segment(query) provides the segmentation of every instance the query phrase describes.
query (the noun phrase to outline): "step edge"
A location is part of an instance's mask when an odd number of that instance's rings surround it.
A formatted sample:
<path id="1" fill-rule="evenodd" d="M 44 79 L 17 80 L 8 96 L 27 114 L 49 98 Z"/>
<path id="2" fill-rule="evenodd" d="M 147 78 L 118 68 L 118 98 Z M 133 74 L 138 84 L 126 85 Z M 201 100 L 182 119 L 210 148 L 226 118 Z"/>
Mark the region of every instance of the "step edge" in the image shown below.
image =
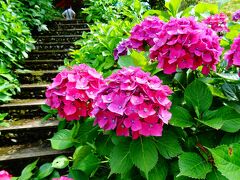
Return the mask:
<path id="1" fill-rule="evenodd" d="M 59 122 L 59 121 L 55 119 L 46 121 L 47 122 L 43 122 L 43 120 L 39 118 L 40 119 L 22 119 L 18 120 L 22 124 L 16 125 L 12 125 L 10 121 L 10 126 L 8 127 L 0 127 L 0 131 L 4 132 L 5 131 L 14 131 L 26 129 L 44 128 L 57 127 Z"/>
<path id="2" fill-rule="evenodd" d="M 15 100 L 13 100 L 8 103 L 0 105 L 0 108 L 14 107 L 23 106 L 35 106 L 44 105 L 45 103 L 45 99 L 13 99 Z M 16 101 L 18 100 L 18 102 Z"/>
<path id="3" fill-rule="evenodd" d="M 44 88 L 49 86 L 50 84 L 51 83 L 41 84 L 33 83 L 31 84 L 22 84 L 21 83 L 20 88 Z"/>
<path id="4" fill-rule="evenodd" d="M 0 162 L 14 160 L 31 158 L 40 157 L 57 155 L 62 154 L 68 154 L 74 152 L 71 150 L 55 150 L 50 147 L 42 147 L 41 145 L 35 146 L 37 145 L 30 147 L 25 147 L 27 146 L 26 144 L 24 148 L 24 145 L 13 145 L 15 146 L 11 146 L 11 150 L 12 149 L 18 146 L 20 147 L 14 151 L 10 154 L 11 153 L 1 154 L 0 157 Z M 3 149 L 3 147 L 1 147 L 0 146 L 0 150 L 1 152 L 1 148 Z M 4 147 L 4 148 L 8 148 L 6 147 Z M 34 153 L 29 153 L 32 152 Z M 10 150 L 10 147 L 9 148 Z"/>

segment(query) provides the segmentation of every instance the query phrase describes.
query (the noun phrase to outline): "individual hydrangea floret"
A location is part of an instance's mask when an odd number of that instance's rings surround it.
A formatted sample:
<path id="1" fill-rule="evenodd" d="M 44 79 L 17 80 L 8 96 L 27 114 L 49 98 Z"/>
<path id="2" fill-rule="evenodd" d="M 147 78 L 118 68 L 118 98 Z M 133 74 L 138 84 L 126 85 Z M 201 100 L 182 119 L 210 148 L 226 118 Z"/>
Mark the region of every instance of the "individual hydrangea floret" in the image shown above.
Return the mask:
<path id="1" fill-rule="evenodd" d="M 73 66 L 71 70 L 65 69 L 61 72 L 53 79 L 53 83 L 47 88 L 46 95 L 46 104 L 52 108 L 57 109 L 60 117 L 65 118 L 69 121 L 74 120 L 78 120 L 82 117 L 86 117 L 92 109 L 92 103 L 93 99 L 97 96 L 98 91 L 101 85 L 104 83 L 103 78 L 96 70 L 84 64 L 82 64 Z"/>
<path id="2" fill-rule="evenodd" d="M 159 60 L 158 67 L 163 69 L 164 74 L 171 74 L 175 72 L 177 68 L 182 69 L 189 68 L 195 70 L 200 66 L 202 66 L 202 74 L 208 74 L 211 69 L 216 71 L 216 65 L 219 61 L 219 58 L 221 54 L 223 49 L 219 46 L 219 38 L 215 32 L 209 28 L 204 24 L 196 22 L 194 18 L 190 17 L 191 18 L 171 18 L 170 21 L 162 26 L 162 30 L 157 34 L 157 38 L 154 38 L 155 45 L 150 49 L 150 58 Z"/>
<path id="3" fill-rule="evenodd" d="M 64 176 L 59 177 L 61 178 L 54 178 L 51 180 L 72 180 L 74 179 Z"/>
<path id="4" fill-rule="evenodd" d="M 166 85 L 162 85 L 162 81 L 156 76 L 150 76 L 150 73 L 143 72 L 140 68 L 130 67 L 128 68 L 124 68 L 113 74 L 105 80 L 107 85 L 103 86 L 94 102 L 92 114 L 95 118 L 94 125 L 98 124 L 101 129 L 108 130 L 116 130 L 116 134 L 119 136 L 132 136 L 133 139 L 136 139 L 140 136 L 162 136 L 163 124 L 167 124 L 171 117 L 171 113 L 169 111 L 171 105 L 171 101 L 167 98 L 172 92 L 170 88 Z"/>
<path id="5" fill-rule="evenodd" d="M 240 10 L 237 10 L 237 11 L 233 13 L 232 18 L 233 21 L 237 21 L 240 20 Z"/>
<path id="6" fill-rule="evenodd" d="M 227 28 L 227 24 L 228 16 L 223 13 L 218 14 L 212 15 L 203 20 L 203 23 L 207 24 L 209 28 L 213 29 L 218 35 L 222 36 L 224 33 L 229 31 L 228 26 Z"/>
<path id="7" fill-rule="evenodd" d="M 10 175 L 7 171 L 3 170 L 1 170 L 0 173 L 0 180 L 11 180 L 12 175 Z"/>
<path id="8" fill-rule="evenodd" d="M 145 46 L 147 45 L 151 47 L 152 46 L 154 45 L 153 39 L 156 37 L 156 33 L 158 33 L 161 29 L 164 23 L 165 22 L 161 21 L 158 17 L 152 16 L 150 16 L 146 18 L 139 24 L 138 24 L 132 28 L 130 37 L 127 39 L 121 42 L 120 43 L 114 51 L 114 58 L 116 61 L 119 57 L 127 54 L 127 50 L 130 49 L 134 49 L 140 51 L 141 51 L 145 50 Z"/>
<path id="9" fill-rule="evenodd" d="M 233 65 L 237 67 L 240 67 L 240 33 L 239 35 L 236 39 L 235 37 L 233 44 L 231 46 L 230 50 L 226 52 L 225 57 L 224 56 L 225 60 L 227 60 L 228 64 L 228 68 Z"/>

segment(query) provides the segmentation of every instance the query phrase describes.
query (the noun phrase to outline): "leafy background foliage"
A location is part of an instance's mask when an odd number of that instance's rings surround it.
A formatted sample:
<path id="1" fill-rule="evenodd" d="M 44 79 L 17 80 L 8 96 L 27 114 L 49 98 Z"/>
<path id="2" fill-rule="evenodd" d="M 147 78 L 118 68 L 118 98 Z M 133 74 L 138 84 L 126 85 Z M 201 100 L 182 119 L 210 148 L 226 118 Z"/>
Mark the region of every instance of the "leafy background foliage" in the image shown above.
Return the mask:
<path id="1" fill-rule="evenodd" d="M 15 92 L 20 91 L 19 84 L 16 76 L 14 72 L 17 68 L 21 68 L 21 66 L 24 62 L 24 59 L 28 57 L 28 53 L 34 48 L 34 41 L 31 34 L 31 30 L 35 29 L 42 30 L 46 29 L 46 25 L 42 24 L 47 20 L 57 17 L 56 9 L 55 11 L 52 6 L 51 1 L 45 0 L 39 1 L 35 0 L 31 1 L 23 0 L 18 1 L 16 0 L 10 1 L 0 1 L 0 15 L 1 19 L 0 24 L 0 84 L 0 103 L 5 102 L 10 100 L 11 95 L 17 93 Z"/>

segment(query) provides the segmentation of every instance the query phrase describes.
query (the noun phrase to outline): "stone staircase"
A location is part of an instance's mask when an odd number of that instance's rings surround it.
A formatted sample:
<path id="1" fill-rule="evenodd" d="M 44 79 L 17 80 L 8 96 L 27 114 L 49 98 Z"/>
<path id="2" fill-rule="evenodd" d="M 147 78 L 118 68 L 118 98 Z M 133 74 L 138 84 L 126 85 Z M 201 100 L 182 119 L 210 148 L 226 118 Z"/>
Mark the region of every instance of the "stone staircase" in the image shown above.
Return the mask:
<path id="1" fill-rule="evenodd" d="M 58 121 L 53 119 L 43 122 L 41 118 L 46 114 L 41 109 L 41 105 L 44 105 L 45 91 L 47 86 L 52 82 L 52 78 L 55 77 L 58 72 L 58 67 L 64 64 L 64 58 L 69 58 L 68 50 L 74 48 L 73 42 L 79 39 L 83 31 L 88 31 L 88 25 L 80 20 L 64 21 L 66 20 L 57 20 L 49 23 L 49 31 L 42 33 L 40 33 L 34 37 L 37 42 L 35 45 L 36 49 L 30 53 L 23 71 L 17 72 L 21 86 L 21 93 L 15 96 L 13 100 L 7 104 L 0 105 L 0 113 L 5 112 L 9 113 L 6 119 L 10 123 L 10 127 L 0 127 L 0 169 L 5 169 L 14 174 L 19 173 L 26 164 L 40 157 L 43 157 L 41 159 L 54 157 L 59 154 L 63 154 L 72 153 L 69 151 L 56 151 L 51 149 L 49 141 L 47 139 L 51 138 L 57 129 Z"/>

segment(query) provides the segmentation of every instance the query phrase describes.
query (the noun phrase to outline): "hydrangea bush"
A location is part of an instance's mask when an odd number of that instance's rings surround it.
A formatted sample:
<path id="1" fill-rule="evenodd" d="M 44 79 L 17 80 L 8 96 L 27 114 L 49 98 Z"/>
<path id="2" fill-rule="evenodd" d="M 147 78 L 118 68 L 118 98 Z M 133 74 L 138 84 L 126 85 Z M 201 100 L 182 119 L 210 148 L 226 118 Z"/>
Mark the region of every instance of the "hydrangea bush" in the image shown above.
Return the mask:
<path id="1" fill-rule="evenodd" d="M 53 149 L 62 150 L 70 148 L 76 148 L 72 157 L 58 158 L 57 162 L 63 164 L 60 169 L 69 168 L 70 179 L 82 179 L 91 177 L 102 179 L 147 179 L 151 180 L 166 179 L 235 179 L 240 176 L 239 156 L 240 148 L 239 140 L 240 120 L 240 82 L 238 74 L 239 62 L 239 24 L 235 22 L 228 23 L 226 27 L 226 16 L 218 10 L 218 6 L 199 2 L 195 7 L 179 12 L 181 1 L 171 0 L 165 3 L 169 12 L 157 11 L 150 11 L 143 20 L 132 28 L 127 39 L 123 39 L 112 53 L 117 64 L 111 75 L 103 79 L 101 75 L 87 65 L 81 64 L 69 70 L 64 70 L 56 76 L 46 92 L 47 99 L 46 103 L 52 108 L 57 109 L 60 116 L 68 121 L 75 120 L 69 123 L 61 121 L 58 132 L 50 139 Z M 220 39 L 217 33 L 225 31 Z M 200 15 L 212 14 L 207 18 Z M 198 18 L 190 17 L 190 12 Z M 160 16 L 147 16 L 152 13 Z M 78 121 L 81 117 L 85 121 Z"/>

